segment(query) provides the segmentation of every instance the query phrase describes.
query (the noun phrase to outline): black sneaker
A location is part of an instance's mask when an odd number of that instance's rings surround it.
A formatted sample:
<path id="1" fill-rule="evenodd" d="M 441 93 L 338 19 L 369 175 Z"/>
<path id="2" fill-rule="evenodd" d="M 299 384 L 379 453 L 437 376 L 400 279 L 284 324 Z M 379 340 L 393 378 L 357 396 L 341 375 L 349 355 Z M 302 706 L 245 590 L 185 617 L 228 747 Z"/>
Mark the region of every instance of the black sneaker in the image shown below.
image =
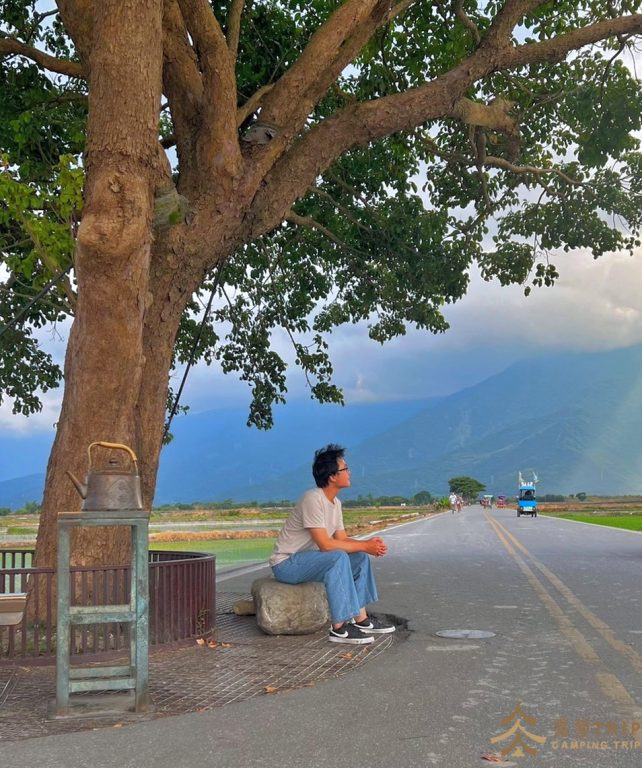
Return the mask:
<path id="1" fill-rule="evenodd" d="M 355 625 L 346 622 L 340 628 L 330 628 L 329 637 L 330 642 L 359 645 L 372 643 L 374 638 L 363 634 Z"/>
<path id="2" fill-rule="evenodd" d="M 368 634 L 383 634 L 395 632 L 396 627 L 393 625 L 372 617 L 369 617 L 361 622 L 358 622 L 353 619 L 353 626 L 363 633 Z"/>

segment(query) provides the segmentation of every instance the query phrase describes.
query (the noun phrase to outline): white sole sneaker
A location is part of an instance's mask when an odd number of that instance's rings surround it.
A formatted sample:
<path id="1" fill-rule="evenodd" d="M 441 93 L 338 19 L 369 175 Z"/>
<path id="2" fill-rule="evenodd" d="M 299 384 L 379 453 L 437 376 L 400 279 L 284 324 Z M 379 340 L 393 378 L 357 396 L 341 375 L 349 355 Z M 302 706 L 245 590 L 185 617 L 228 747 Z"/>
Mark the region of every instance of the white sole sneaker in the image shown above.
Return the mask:
<path id="1" fill-rule="evenodd" d="M 372 643 L 375 638 L 363 634 L 352 625 L 350 624 L 345 624 L 341 630 L 335 630 L 331 629 L 328 638 L 330 642 L 345 644 L 362 645 Z"/>
<path id="2" fill-rule="evenodd" d="M 352 623 L 357 629 L 363 633 L 371 635 L 374 634 L 386 634 L 395 632 L 396 628 L 394 625 L 382 624 L 378 622 L 373 624 L 372 620 L 368 626 L 362 626 L 355 622 Z"/>

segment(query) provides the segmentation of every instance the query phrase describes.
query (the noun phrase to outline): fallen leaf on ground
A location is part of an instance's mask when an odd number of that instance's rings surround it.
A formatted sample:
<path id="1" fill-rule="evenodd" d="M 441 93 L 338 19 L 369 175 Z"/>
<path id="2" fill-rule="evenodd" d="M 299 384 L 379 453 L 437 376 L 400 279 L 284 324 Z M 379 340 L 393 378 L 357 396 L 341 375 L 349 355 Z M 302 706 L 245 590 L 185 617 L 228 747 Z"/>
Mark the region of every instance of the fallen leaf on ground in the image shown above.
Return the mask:
<path id="1" fill-rule="evenodd" d="M 226 648 L 232 647 L 232 643 L 226 642 L 222 642 L 221 645 L 221 647 Z"/>
<path id="2" fill-rule="evenodd" d="M 200 646 L 206 645 L 205 644 L 205 640 L 202 638 L 197 638 L 196 640 L 196 644 Z"/>
<path id="3" fill-rule="evenodd" d="M 341 654 L 340 653 L 339 658 L 340 658 L 348 660 L 353 658 L 353 654 L 349 652 Z"/>
<path id="4" fill-rule="evenodd" d="M 219 644 L 215 641 L 210 640 L 207 644 L 209 648 L 216 648 L 218 645 Z"/>
<path id="5" fill-rule="evenodd" d="M 264 691 L 269 694 L 278 692 L 279 688 L 269 685 L 264 687 Z"/>

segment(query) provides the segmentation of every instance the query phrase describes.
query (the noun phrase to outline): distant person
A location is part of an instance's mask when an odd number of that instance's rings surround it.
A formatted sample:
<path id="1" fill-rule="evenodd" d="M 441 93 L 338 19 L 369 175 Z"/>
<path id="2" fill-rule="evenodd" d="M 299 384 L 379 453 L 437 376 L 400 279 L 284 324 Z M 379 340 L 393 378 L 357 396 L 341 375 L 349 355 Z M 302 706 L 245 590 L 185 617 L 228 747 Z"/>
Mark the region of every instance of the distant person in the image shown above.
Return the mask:
<path id="1" fill-rule="evenodd" d="M 463 507 L 463 499 L 460 495 L 456 495 L 456 510 L 457 512 L 461 512 Z"/>
<path id="2" fill-rule="evenodd" d="M 342 489 L 351 486 L 350 471 L 344 459 L 344 448 L 331 444 L 315 453 L 312 471 L 317 487 L 306 492 L 297 503 L 280 531 L 269 563 L 275 578 L 281 582 L 291 584 L 317 581 L 325 584 L 332 624 L 329 633 L 330 642 L 360 645 L 373 643 L 373 635 L 394 632 L 395 626 L 367 615 L 366 606 L 379 600 L 369 556 L 379 557 L 387 554 L 387 546 L 379 536 L 362 541 L 347 536 L 344 528 L 341 503 L 337 496 Z"/>
<path id="3" fill-rule="evenodd" d="M 449 501 L 451 512 L 452 513 L 454 514 L 457 509 L 457 496 L 453 491 L 449 496 Z"/>

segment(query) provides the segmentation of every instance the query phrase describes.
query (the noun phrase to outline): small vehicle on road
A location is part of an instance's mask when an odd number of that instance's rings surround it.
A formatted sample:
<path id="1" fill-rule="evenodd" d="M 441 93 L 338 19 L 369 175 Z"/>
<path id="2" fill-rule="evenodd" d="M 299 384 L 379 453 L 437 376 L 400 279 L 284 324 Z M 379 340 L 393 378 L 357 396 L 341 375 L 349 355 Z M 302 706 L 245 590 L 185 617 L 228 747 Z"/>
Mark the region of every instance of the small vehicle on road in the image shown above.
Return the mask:
<path id="1" fill-rule="evenodd" d="M 517 516 L 528 515 L 535 518 L 537 515 L 537 505 L 535 485 L 534 483 L 525 482 L 520 484 L 519 489 L 519 494 L 517 498 Z"/>

